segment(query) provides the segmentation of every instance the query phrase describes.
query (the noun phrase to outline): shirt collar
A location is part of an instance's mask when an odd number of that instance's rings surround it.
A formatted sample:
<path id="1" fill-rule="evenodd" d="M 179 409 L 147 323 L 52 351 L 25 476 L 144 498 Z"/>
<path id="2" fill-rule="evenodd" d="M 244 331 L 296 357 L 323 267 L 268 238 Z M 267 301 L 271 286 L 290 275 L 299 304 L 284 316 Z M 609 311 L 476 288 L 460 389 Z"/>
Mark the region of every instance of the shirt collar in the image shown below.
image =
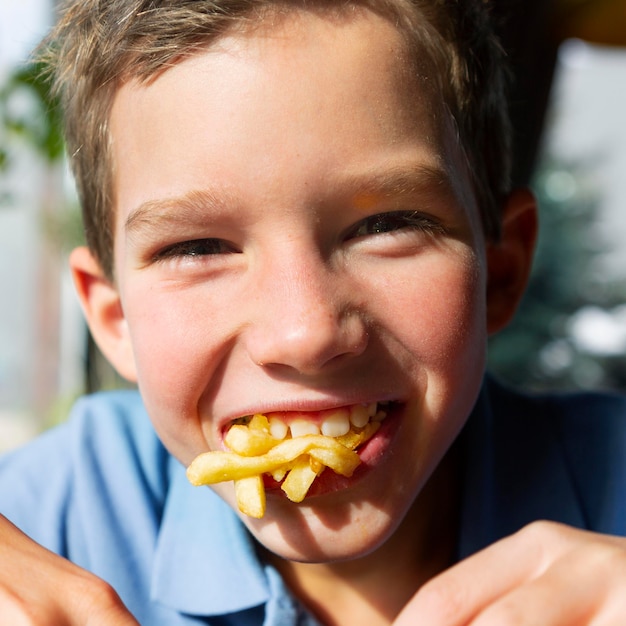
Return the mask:
<path id="1" fill-rule="evenodd" d="M 464 491 L 459 538 L 458 557 L 463 558 L 537 519 L 555 520 L 578 527 L 585 527 L 584 516 L 564 455 L 557 427 L 549 412 L 537 401 L 508 391 L 487 379 L 462 435 L 466 452 L 464 474 Z M 171 458 L 171 480 L 156 547 L 151 594 L 161 604 L 190 615 L 224 615 L 264 605 L 276 596 L 276 583 L 270 572 L 258 561 L 253 541 L 235 513 L 210 489 L 190 486 L 186 478 L 184 468 Z"/>
<path id="2" fill-rule="evenodd" d="M 171 459 L 171 480 L 156 547 L 151 590 L 151 597 L 161 604 L 190 615 L 217 615 L 237 612 L 262 605 L 269 599 L 270 591 L 266 573 L 256 556 L 253 541 L 236 515 L 213 491 L 206 487 L 194 487 L 187 482 L 184 469 L 176 460 Z"/>

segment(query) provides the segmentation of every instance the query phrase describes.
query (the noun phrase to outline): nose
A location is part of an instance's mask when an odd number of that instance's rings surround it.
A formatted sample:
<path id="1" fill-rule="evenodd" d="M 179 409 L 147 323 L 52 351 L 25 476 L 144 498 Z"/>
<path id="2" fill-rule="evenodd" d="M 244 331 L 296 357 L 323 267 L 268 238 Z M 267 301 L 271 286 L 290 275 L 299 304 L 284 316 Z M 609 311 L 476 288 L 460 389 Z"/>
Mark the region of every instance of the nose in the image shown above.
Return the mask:
<path id="1" fill-rule="evenodd" d="M 357 304 L 343 271 L 332 267 L 314 254 L 302 254 L 297 258 L 292 254 L 288 259 L 276 260 L 264 268 L 263 278 L 256 283 L 255 311 L 251 313 L 253 320 L 247 330 L 246 346 L 250 357 L 254 362 L 267 368 L 305 375 L 317 375 L 350 358 L 362 354 L 367 347 L 368 333 L 364 313 Z"/>

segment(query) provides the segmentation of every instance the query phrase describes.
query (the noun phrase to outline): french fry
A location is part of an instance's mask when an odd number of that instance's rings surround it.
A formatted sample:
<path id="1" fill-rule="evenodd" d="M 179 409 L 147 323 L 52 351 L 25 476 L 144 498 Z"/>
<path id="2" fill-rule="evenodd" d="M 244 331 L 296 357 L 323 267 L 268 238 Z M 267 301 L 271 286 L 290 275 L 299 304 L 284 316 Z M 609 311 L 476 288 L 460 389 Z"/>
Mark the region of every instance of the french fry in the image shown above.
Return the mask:
<path id="1" fill-rule="evenodd" d="M 264 415 L 256 414 L 248 425 L 236 424 L 231 427 L 225 437 L 225 443 L 231 451 L 244 456 L 257 456 L 266 453 L 280 441 L 270 436 L 268 420 Z"/>
<path id="2" fill-rule="evenodd" d="M 380 422 L 368 422 L 365 427 L 359 428 L 351 428 L 349 432 L 346 434 L 336 438 L 336 440 L 347 448 L 353 450 L 373 436 L 380 426 Z"/>
<path id="3" fill-rule="evenodd" d="M 187 469 L 187 477 L 193 485 L 213 484 L 230 480 L 237 480 L 265 473 L 270 473 L 278 469 L 284 464 L 291 462 L 303 454 L 309 454 L 338 473 L 349 477 L 360 462 L 358 455 L 332 438 L 321 435 L 308 435 L 281 441 L 266 453 L 258 456 L 242 456 L 233 452 L 221 451 L 203 453 L 197 457 Z"/>
<path id="4" fill-rule="evenodd" d="M 281 467 L 269 473 L 276 482 L 280 483 L 285 477 L 288 471 L 293 468 L 291 464 L 286 464 Z"/>
<path id="5" fill-rule="evenodd" d="M 373 421 L 360 428 L 353 426 L 347 434 L 334 438 L 321 435 L 306 435 L 294 438 L 276 439 L 270 433 L 268 417 L 256 413 L 247 424 L 241 423 L 233 424 L 224 438 L 229 451 L 205 452 L 196 458 L 187 469 L 188 480 L 195 485 L 205 485 L 234 480 L 237 505 L 242 513 L 255 518 L 262 518 L 265 512 L 266 500 L 262 474 L 268 474 L 279 483 L 289 500 L 302 503 L 315 479 L 328 467 L 338 474 L 349 477 L 360 463 L 359 456 L 354 450 L 372 436 L 380 426 L 379 422 Z"/>
<path id="6" fill-rule="evenodd" d="M 303 501 L 309 489 L 319 472 L 311 468 L 311 463 L 307 455 L 303 455 L 297 459 L 293 467 L 288 473 L 281 486 L 281 488 L 292 502 L 299 502 Z"/>
<path id="7" fill-rule="evenodd" d="M 313 471 L 318 475 L 321 473 L 325 466 L 323 464 L 316 460 L 311 457 L 309 457 L 309 464 L 312 471 Z"/>
<path id="8" fill-rule="evenodd" d="M 262 476 L 254 476 L 234 481 L 236 499 L 239 510 L 243 513 L 251 517 L 258 518 L 262 518 L 265 512 L 266 502 L 265 490 L 264 488 Z"/>

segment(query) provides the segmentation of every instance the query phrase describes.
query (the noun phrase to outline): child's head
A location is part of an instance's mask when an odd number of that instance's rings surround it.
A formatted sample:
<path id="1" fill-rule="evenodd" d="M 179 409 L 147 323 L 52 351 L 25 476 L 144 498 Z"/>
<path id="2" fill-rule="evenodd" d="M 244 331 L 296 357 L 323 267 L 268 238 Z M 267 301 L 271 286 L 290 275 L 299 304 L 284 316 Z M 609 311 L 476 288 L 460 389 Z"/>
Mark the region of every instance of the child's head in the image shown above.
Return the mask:
<path id="1" fill-rule="evenodd" d="M 501 205 L 509 190 L 509 131 L 504 90 L 505 76 L 501 50 L 491 31 L 488 16 L 488 3 L 483 0 L 359 0 L 336 2 L 332 0 L 219 0 L 213 3 L 202 0 L 115 0 L 105 3 L 94 0 L 80 0 L 69 2 L 46 52 L 48 62 L 55 72 L 55 85 L 62 97 L 68 148 L 82 203 L 87 241 L 108 276 L 112 279 L 113 261 L 113 242 L 112 229 L 115 199 L 112 179 L 116 165 L 111 158 L 109 120 L 112 101 L 121 83 L 133 79 L 149 82 L 181 58 L 209 45 L 229 30 L 252 28 L 260 19 L 271 20 L 281 13 L 296 9 L 348 15 L 356 7 L 366 7 L 395 22 L 419 60 L 427 53 L 431 79 L 435 80 L 454 119 L 467 160 L 487 236 L 496 237 L 499 232 Z M 423 58 L 413 69 L 419 73 Z"/>
<path id="2" fill-rule="evenodd" d="M 170 2 L 161 10 L 151 1 L 138 13 L 124 2 L 97 3 L 108 7 L 91 28 L 80 17 L 89 3 L 81 0 L 69 16 L 61 44 L 76 49 L 72 41 L 102 48 L 97 59 L 83 51 L 77 58 L 89 88 L 74 83 L 69 97 L 70 134 L 87 205 L 99 196 L 103 226 L 87 226 L 110 233 L 93 253 L 81 248 L 71 256 L 74 274 L 93 334 L 107 357 L 125 377 L 137 381 L 146 407 L 161 440 L 184 465 L 203 452 L 222 448 L 229 425 L 255 413 L 278 413 L 287 427 L 296 419 L 318 429 L 330 413 L 386 402 L 387 420 L 359 452 L 362 462 L 352 479 L 340 479 L 328 470 L 315 480 L 311 495 L 299 507 L 269 490 L 267 513 L 263 520 L 244 520 L 258 539 L 277 553 L 296 560 L 350 558 L 376 548 L 394 531 L 459 432 L 474 404 L 482 381 L 487 334 L 507 321 L 520 294 L 528 268 L 534 223 L 527 200 L 514 196 L 504 201 L 502 237 L 485 236 L 495 230 L 496 208 L 506 188 L 505 117 L 489 104 L 497 79 L 467 68 L 496 66 L 496 57 L 483 52 L 494 44 L 488 37 L 473 47 L 467 64 L 451 51 L 456 37 L 477 38 L 479 3 L 427 4 L 413 14 L 413 4 L 398 2 L 341 3 L 251 2 Z M 214 490 L 233 505 L 233 484 L 221 482 Z M 77 132 L 82 114 L 93 133 Z"/>

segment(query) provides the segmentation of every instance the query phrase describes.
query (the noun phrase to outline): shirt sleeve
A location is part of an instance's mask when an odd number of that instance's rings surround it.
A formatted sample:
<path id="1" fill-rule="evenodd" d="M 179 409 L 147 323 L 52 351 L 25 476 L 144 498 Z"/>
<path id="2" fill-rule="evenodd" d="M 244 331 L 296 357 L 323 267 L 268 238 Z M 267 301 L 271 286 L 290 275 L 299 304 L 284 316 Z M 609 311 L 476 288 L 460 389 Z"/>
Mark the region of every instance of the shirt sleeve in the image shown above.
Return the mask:
<path id="1" fill-rule="evenodd" d="M 153 540 L 158 529 L 167 487 L 168 455 L 154 433 L 138 394 L 134 392 L 109 392 L 86 397 L 77 402 L 66 423 L 47 432 L 25 446 L 0 457 L 0 512 L 38 543 L 94 572 L 112 567 L 118 552 L 137 549 L 137 537 L 147 537 L 147 541 Z"/>
<path id="2" fill-rule="evenodd" d="M 66 521 L 64 513 L 68 508 L 73 488 L 70 446 L 70 424 L 65 424 L 40 436 L 25 446 L 0 457 L 0 513 L 6 517 L 25 533 L 42 545 L 63 556 L 67 556 L 66 535 L 65 531 Z"/>
<path id="3" fill-rule="evenodd" d="M 46 433 L 29 444 L 0 458 L 0 512 L 38 543 L 112 584 L 128 608 L 142 624 L 187 624 L 185 617 L 163 606 L 151 598 L 151 580 L 170 478 L 178 464 L 166 451 L 156 436 L 137 392 L 109 392 L 86 397 L 78 401 L 66 423 Z"/>

